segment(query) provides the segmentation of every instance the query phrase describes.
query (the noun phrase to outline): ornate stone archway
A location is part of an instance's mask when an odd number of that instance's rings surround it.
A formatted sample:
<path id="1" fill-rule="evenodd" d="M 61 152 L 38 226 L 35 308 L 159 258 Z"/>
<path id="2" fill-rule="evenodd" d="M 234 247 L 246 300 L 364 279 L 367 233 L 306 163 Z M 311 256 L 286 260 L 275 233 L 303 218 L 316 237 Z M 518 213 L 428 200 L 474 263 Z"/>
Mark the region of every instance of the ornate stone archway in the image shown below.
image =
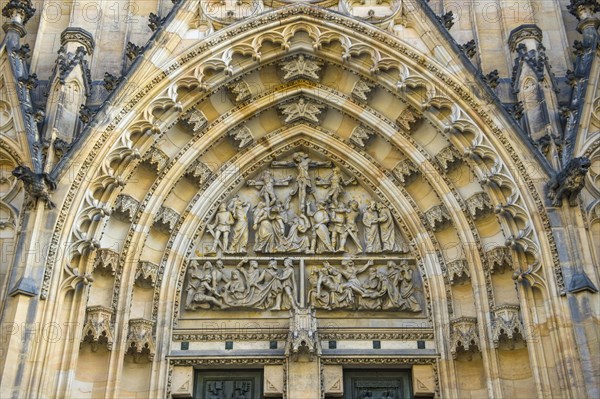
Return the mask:
<path id="1" fill-rule="evenodd" d="M 341 393 L 344 366 L 411 367 L 414 392 L 445 397 L 486 394 L 493 397 L 549 395 L 556 384 L 581 366 L 570 359 L 575 337 L 564 327 L 559 298 L 565 288 L 549 220 L 534 184 L 548 177 L 547 162 L 521 142 L 513 122 L 476 77 L 473 93 L 460 82 L 474 75 L 446 48 L 440 48 L 437 60 L 421 51 L 426 41 L 411 45 L 374 26 L 310 5 L 288 5 L 223 27 L 219 18 L 212 21 L 215 33 L 186 49 L 182 39 L 195 17 L 196 2 L 185 2 L 132 68 L 65 157 L 58 162 L 51 175 L 59 182 L 57 208 L 44 269 L 28 271 L 41 281 L 40 321 L 76 325 L 70 341 L 35 343 L 38 362 L 26 372 L 31 383 L 26 394 L 35 396 L 50 389 L 58 396 L 192 395 L 193 370 L 209 366 L 263 368 L 267 393 L 295 398 L 304 389 L 303 378 L 316 378 L 309 397 Z M 243 257 L 258 261 L 258 272 L 265 275 L 270 257 L 287 266 L 273 270 L 270 282 L 256 278 L 253 292 Z M 393 219 L 385 239 L 382 225 L 368 232 L 368 212 Z M 260 201 L 265 208 L 270 245 L 258 245 Z M 315 163 L 303 182 L 296 154 L 301 151 Z M 336 238 L 357 236 L 358 243 L 332 248 Z M 350 256 L 363 269 L 353 275 L 343 268 Z M 505 370 L 516 360 L 522 367 L 518 378 L 510 378 Z M 330 190 L 334 168 L 339 168 L 339 191 Z M 249 235 L 241 245 L 234 231 L 240 224 Z M 560 353 L 561 359 L 548 368 L 549 352 Z M 349 214 L 353 199 L 357 204 L 354 229 Z M 313 186 L 311 201 L 302 201 L 307 184 Z M 312 354 L 300 365 L 295 352 Z M 579 380 L 572 387 L 572 397 L 582 390 Z M 68 354 L 56 365 L 48 362 L 60 354 Z M 366 245 L 373 233 L 382 244 Z M 292 236 L 302 222 L 305 231 Z M 371 200 L 381 204 L 369 212 Z M 424 30 L 427 22 L 413 22 Z"/>

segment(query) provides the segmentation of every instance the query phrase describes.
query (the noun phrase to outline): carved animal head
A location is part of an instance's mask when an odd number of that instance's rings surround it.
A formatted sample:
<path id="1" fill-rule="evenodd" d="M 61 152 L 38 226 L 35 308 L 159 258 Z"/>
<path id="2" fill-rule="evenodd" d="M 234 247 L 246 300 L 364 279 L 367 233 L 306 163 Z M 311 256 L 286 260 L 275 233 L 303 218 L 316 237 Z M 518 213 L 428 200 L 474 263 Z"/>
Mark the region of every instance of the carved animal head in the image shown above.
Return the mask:
<path id="1" fill-rule="evenodd" d="M 29 176 L 33 173 L 31 169 L 29 167 L 25 166 L 19 165 L 12 171 L 12 175 L 16 177 L 18 179 L 22 180 L 24 177 Z"/>

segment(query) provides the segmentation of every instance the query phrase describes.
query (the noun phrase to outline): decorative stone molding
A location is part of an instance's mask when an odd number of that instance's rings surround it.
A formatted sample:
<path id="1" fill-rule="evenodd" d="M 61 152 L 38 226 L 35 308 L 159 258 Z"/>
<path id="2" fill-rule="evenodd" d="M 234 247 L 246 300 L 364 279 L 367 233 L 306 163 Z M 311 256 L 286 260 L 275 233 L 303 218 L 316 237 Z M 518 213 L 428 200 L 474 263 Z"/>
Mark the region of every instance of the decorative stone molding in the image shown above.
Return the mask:
<path id="1" fill-rule="evenodd" d="M 97 351 L 99 345 L 106 345 L 108 350 L 112 350 L 114 340 L 112 331 L 111 320 L 113 309 L 102 306 L 91 306 L 86 309 L 87 319 L 83 328 L 82 343 L 90 343 L 93 352 Z"/>
<path id="2" fill-rule="evenodd" d="M 159 172 L 165 167 L 169 160 L 168 155 L 161 150 L 156 147 L 152 147 L 145 155 L 144 158 L 150 165 L 154 166 L 155 170 Z"/>
<path id="3" fill-rule="evenodd" d="M 111 249 L 105 248 L 101 248 L 97 250 L 95 261 L 93 267 L 92 272 L 97 272 L 106 273 L 114 275 L 118 267 L 119 259 L 119 254 Z"/>
<path id="4" fill-rule="evenodd" d="M 242 79 L 235 82 L 229 85 L 228 88 L 235 102 L 238 103 L 246 100 L 250 98 L 252 94 L 249 86 L 247 82 Z"/>
<path id="5" fill-rule="evenodd" d="M 315 356 L 319 356 L 321 352 L 320 342 L 317 336 L 317 321 L 314 308 L 308 309 L 290 309 L 290 329 L 286 349 L 286 356 L 290 357 L 292 361 L 297 361 L 301 359 L 313 361 Z"/>
<path id="6" fill-rule="evenodd" d="M 493 207 L 490 200 L 489 196 L 484 192 L 478 192 L 473 195 L 466 200 L 465 203 L 470 214 L 475 220 L 478 216 L 493 210 Z"/>
<path id="7" fill-rule="evenodd" d="M 247 126 L 243 125 L 234 128 L 230 130 L 228 134 L 237 144 L 237 149 L 243 149 L 255 141 L 250 130 Z"/>
<path id="8" fill-rule="evenodd" d="M 493 274 L 497 272 L 502 273 L 506 270 L 512 270 L 512 261 L 510 251 L 507 247 L 496 247 L 486 252 L 486 257 L 488 262 L 488 266 L 491 274 Z"/>
<path id="9" fill-rule="evenodd" d="M 279 398 L 283 397 L 284 393 L 284 376 L 285 374 L 283 365 L 264 365 L 264 375 L 263 379 L 264 395 L 266 397 L 274 397 Z"/>
<path id="10" fill-rule="evenodd" d="M 457 150 L 453 146 L 449 146 L 442 149 L 435 157 L 438 162 L 445 171 L 447 171 L 452 167 L 456 166 L 461 157 Z"/>
<path id="11" fill-rule="evenodd" d="M 212 177 L 213 173 L 211 169 L 205 164 L 201 160 L 196 160 L 187 171 L 185 175 L 193 180 L 200 186 L 202 185 Z"/>
<path id="12" fill-rule="evenodd" d="M 362 148 L 364 148 L 369 140 L 374 134 L 374 132 L 368 128 L 362 125 L 357 125 L 353 130 L 349 138 L 349 141 L 357 145 Z"/>
<path id="13" fill-rule="evenodd" d="M 305 78 L 310 80 L 319 81 L 319 73 L 322 66 L 322 62 L 313 60 L 300 53 L 295 59 L 287 60 L 280 64 L 280 67 L 283 73 L 282 81 L 286 82 L 300 78 Z"/>
<path id="14" fill-rule="evenodd" d="M 152 321 L 141 318 L 129 319 L 129 329 L 127 337 L 127 342 L 126 344 L 127 350 L 126 354 L 133 356 L 136 362 L 139 362 L 142 358 L 147 357 L 148 361 L 152 362 L 156 352 L 154 340 L 152 335 L 153 325 Z"/>
<path id="15" fill-rule="evenodd" d="M 375 86 L 375 85 L 362 79 L 360 79 L 355 82 L 351 92 L 352 96 L 358 100 L 365 102 L 368 101 L 368 96 Z"/>
<path id="16" fill-rule="evenodd" d="M 435 231 L 440 227 L 450 222 L 451 221 L 451 217 L 448 211 L 445 206 L 440 204 L 434 206 L 424 213 L 425 216 L 430 227 Z"/>
<path id="17" fill-rule="evenodd" d="M 204 114 L 200 111 L 195 108 L 192 108 L 181 118 L 187 125 L 191 127 L 192 131 L 195 133 L 204 127 L 208 121 Z"/>
<path id="18" fill-rule="evenodd" d="M 308 100 L 303 97 L 299 97 L 288 103 L 277 107 L 284 117 L 284 123 L 290 123 L 300 119 L 317 124 L 320 122 L 319 117 L 325 107 L 326 106 L 310 100 Z"/>
<path id="19" fill-rule="evenodd" d="M 403 110 L 396 120 L 397 125 L 407 131 L 410 131 L 412 126 L 416 123 L 422 118 L 422 114 L 415 110 L 412 106 L 409 106 Z"/>
<path id="20" fill-rule="evenodd" d="M 519 309 L 520 309 L 519 305 L 501 305 L 495 307 L 493 311 L 492 332 L 494 347 L 498 348 L 502 341 L 508 341 L 512 344 L 510 348 L 514 348 L 514 344 L 518 341 L 524 341 L 525 333 L 521 319 Z"/>
<path id="21" fill-rule="evenodd" d="M 161 206 L 154 221 L 154 226 L 160 228 L 158 229 L 162 228 L 170 233 L 173 229 L 179 219 L 180 215 L 176 211 L 172 209 L 167 207 Z"/>
<path id="22" fill-rule="evenodd" d="M 547 198 L 552 202 L 552 206 L 557 207 L 562 207 L 563 199 L 567 199 L 569 206 L 577 206 L 578 202 L 578 195 L 585 185 L 585 177 L 591 165 L 590 159 L 583 157 L 579 157 L 573 159 L 557 174 L 547 183 Z"/>
<path id="23" fill-rule="evenodd" d="M 420 171 L 418 169 L 411 160 L 405 159 L 396 164 L 393 170 L 394 175 L 399 179 L 402 184 L 406 184 L 412 177 Z"/>
<path id="24" fill-rule="evenodd" d="M 460 317 L 450 322 L 450 352 L 455 360 L 461 352 L 473 352 L 480 351 L 479 335 L 477 327 L 477 319 L 473 317 Z"/>
<path id="25" fill-rule="evenodd" d="M 157 264 L 147 261 L 140 261 L 138 265 L 137 270 L 135 276 L 135 281 L 137 285 L 143 288 L 147 288 L 154 287 L 156 282 L 159 267 Z"/>
<path id="26" fill-rule="evenodd" d="M 121 194 L 117 196 L 115 204 L 113 209 L 115 216 L 120 217 L 124 220 L 132 221 L 132 219 L 136 212 L 139 207 L 139 201 L 131 196 L 126 194 Z"/>
<path id="27" fill-rule="evenodd" d="M 470 279 L 470 273 L 467 261 L 461 259 L 453 261 L 446 263 L 448 277 L 450 284 L 463 283 Z"/>

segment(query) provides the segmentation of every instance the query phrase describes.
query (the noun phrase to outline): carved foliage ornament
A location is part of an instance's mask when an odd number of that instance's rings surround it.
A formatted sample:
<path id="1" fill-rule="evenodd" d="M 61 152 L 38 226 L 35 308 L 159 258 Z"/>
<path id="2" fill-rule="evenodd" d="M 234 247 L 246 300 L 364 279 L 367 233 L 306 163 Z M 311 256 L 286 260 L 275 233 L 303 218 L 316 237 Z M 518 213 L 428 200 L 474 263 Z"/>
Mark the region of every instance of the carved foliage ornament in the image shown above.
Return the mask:
<path id="1" fill-rule="evenodd" d="M 436 205 L 431 208 L 425 212 L 425 217 L 430 227 L 435 231 L 440 227 L 447 224 L 451 221 L 451 217 L 448 211 L 445 206 L 440 204 L 441 205 Z"/>
<path id="2" fill-rule="evenodd" d="M 409 181 L 410 177 L 417 173 L 419 171 L 412 161 L 408 159 L 404 159 L 397 164 L 396 165 L 393 170 L 394 175 L 399 179 L 402 184 L 406 184 Z"/>
<path id="3" fill-rule="evenodd" d="M 169 232 L 171 232 L 179 219 L 179 214 L 174 210 L 168 207 L 162 206 L 159 210 L 154 221 L 155 226 L 162 227 Z"/>
<path id="4" fill-rule="evenodd" d="M 136 284 L 141 287 L 154 287 L 157 277 L 159 267 L 158 265 L 148 261 L 139 262 L 135 277 Z"/>

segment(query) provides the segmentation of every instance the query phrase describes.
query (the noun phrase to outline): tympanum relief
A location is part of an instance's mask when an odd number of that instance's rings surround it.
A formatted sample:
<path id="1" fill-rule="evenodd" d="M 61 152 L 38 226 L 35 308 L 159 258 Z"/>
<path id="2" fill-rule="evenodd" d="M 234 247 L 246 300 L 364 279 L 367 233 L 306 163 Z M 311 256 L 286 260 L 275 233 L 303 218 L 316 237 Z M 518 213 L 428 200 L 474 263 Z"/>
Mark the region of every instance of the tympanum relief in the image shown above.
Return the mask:
<path id="1" fill-rule="evenodd" d="M 407 255 L 406 244 L 391 209 L 340 165 L 298 149 L 289 155 L 276 159 L 244 180 L 238 190 L 227 199 L 215 205 L 215 211 L 208 221 L 195 252 L 197 258 L 189 259 L 182 301 L 183 310 L 222 309 L 286 310 L 311 307 L 324 310 L 386 310 L 419 313 L 423 310 L 420 278 L 414 260 Z"/>

